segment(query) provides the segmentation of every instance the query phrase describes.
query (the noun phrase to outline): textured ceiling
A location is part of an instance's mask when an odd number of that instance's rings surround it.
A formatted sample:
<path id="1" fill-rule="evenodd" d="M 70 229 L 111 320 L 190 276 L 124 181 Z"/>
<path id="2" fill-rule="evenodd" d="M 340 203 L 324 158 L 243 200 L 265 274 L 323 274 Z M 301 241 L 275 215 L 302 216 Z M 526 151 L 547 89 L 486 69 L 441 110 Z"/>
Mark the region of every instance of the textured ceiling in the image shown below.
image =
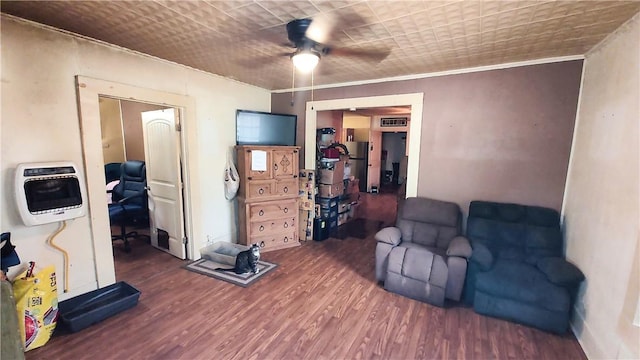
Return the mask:
<path id="1" fill-rule="evenodd" d="M 324 13 L 352 20 L 340 22 L 334 30 L 330 43 L 333 47 L 358 50 L 383 49 L 390 53 L 383 61 L 367 61 L 357 58 L 330 54 L 322 58 L 314 76 L 315 85 L 367 80 L 553 57 L 582 55 L 640 10 L 640 1 L 322 1 L 318 0 L 296 1 L 159 1 L 1 1 L 0 8 L 2 12 L 69 31 L 271 90 L 291 88 L 292 82 L 292 66 L 289 57 L 282 54 L 293 50 L 283 45 L 288 42 L 285 25 L 293 19 L 318 16 Z M 309 75 L 297 75 L 296 84 L 309 85 Z"/>

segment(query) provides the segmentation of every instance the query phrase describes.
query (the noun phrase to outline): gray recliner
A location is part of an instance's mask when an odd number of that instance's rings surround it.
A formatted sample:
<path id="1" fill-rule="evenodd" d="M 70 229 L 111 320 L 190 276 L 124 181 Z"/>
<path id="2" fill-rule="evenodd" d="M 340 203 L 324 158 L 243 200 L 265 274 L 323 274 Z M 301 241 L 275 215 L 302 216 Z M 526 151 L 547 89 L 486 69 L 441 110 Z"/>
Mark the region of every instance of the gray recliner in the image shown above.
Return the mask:
<path id="1" fill-rule="evenodd" d="M 461 235 L 461 211 L 457 204 L 428 198 L 412 197 L 405 200 L 398 213 L 395 227 L 388 227 L 381 230 L 374 236 L 377 241 L 376 254 L 376 280 L 383 282 L 386 290 L 414 299 L 443 307 L 446 298 L 457 301 L 461 298 L 467 267 L 467 260 L 471 255 L 471 248 L 467 239 Z"/>

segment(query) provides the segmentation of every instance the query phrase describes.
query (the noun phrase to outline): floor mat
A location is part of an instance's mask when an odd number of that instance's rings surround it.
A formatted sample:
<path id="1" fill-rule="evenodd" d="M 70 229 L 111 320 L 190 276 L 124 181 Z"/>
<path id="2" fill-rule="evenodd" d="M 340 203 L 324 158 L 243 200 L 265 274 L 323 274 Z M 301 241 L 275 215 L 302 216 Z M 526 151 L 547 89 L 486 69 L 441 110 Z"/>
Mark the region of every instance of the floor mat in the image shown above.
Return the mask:
<path id="1" fill-rule="evenodd" d="M 214 269 L 221 268 L 230 268 L 230 265 L 218 263 L 207 259 L 199 259 L 188 264 L 182 267 L 188 270 L 204 275 L 232 283 L 239 286 L 246 287 L 258 280 L 267 273 L 276 268 L 278 266 L 275 264 L 260 260 L 258 264 L 259 273 L 255 274 L 250 272 L 245 274 L 237 274 L 232 271 L 220 271 Z"/>
<path id="2" fill-rule="evenodd" d="M 332 237 L 340 239 L 345 239 L 349 237 L 353 237 L 363 239 L 372 234 L 375 234 L 382 227 L 383 221 L 363 219 L 364 218 L 359 218 L 350 221 L 338 227 L 336 233 Z"/>

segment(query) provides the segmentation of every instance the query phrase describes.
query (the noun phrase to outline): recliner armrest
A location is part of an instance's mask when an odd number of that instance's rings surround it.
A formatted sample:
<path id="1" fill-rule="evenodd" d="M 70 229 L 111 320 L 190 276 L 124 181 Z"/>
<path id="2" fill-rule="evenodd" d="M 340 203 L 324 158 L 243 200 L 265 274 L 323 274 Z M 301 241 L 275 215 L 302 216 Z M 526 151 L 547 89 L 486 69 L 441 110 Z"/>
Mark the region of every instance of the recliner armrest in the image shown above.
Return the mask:
<path id="1" fill-rule="evenodd" d="M 453 256 L 462 257 L 468 259 L 472 256 L 472 249 L 469 242 L 467 238 L 463 236 L 457 236 L 452 239 L 447 249 L 446 254 L 449 256 Z"/>
<path id="2" fill-rule="evenodd" d="M 478 242 L 474 242 L 472 246 L 472 255 L 470 259 L 474 263 L 478 264 L 481 270 L 486 271 L 490 269 L 493 265 L 494 259 L 493 255 L 489 249 L 483 244 Z"/>
<path id="3" fill-rule="evenodd" d="M 549 281 L 557 285 L 566 286 L 574 285 L 580 282 L 585 278 L 582 272 L 574 265 L 559 257 L 546 257 L 538 260 L 536 265 L 539 270 L 544 273 Z"/>
<path id="4" fill-rule="evenodd" d="M 375 236 L 376 241 L 386 243 L 394 246 L 398 245 L 401 241 L 402 235 L 400 229 L 396 227 L 387 227 L 377 232 Z"/>

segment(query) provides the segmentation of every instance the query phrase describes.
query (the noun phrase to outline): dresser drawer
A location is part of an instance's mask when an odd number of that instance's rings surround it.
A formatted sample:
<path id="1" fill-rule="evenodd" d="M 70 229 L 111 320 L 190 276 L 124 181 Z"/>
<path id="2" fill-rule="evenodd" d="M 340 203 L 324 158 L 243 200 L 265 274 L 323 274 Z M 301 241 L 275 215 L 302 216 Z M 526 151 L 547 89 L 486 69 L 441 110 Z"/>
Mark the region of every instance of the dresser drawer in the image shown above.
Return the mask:
<path id="1" fill-rule="evenodd" d="M 285 217 L 289 216 L 294 213 L 297 209 L 296 200 L 286 200 L 282 201 L 263 203 L 259 203 L 250 205 L 249 212 L 249 216 L 252 221 L 263 221 L 267 219 L 272 219 L 281 217 Z"/>
<path id="2" fill-rule="evenodd" d="M 252 243 L 256 243 L 261 247 L 261 251 L 267 251 L 274 250 L 287 247 L 298 246 L 299 244 L 297 237 L 297 232 L 293 229 L 288 232 L 275 234 L 268 236 L 261 236 L 252 238 Z"/>
<path id="3" fill-rule="evenodd" d="M 251 222 L 249 226 L 250 226 L 249 234 L 251 237 L 255 236 L 259 236 L 285 232 L 297 227 L 296 220 L 297 214 L 290 217 L 273 219 L 264 221 Z"/>
<path id="4" fill-rule="evenodd" d="M 297 178 L 295 179 L 285 179 L 277 180 L 275 187 L 274 194 L 281 195 L 292 195 L 297 197 L 298 195 L 299 182 Z"/>
<path id="5" fill-rule="evenodd" d="M 274 181 L 250 181 L 247 186 L 247 199 L 255 199 L 271 197 L 274 192 Z"/>

